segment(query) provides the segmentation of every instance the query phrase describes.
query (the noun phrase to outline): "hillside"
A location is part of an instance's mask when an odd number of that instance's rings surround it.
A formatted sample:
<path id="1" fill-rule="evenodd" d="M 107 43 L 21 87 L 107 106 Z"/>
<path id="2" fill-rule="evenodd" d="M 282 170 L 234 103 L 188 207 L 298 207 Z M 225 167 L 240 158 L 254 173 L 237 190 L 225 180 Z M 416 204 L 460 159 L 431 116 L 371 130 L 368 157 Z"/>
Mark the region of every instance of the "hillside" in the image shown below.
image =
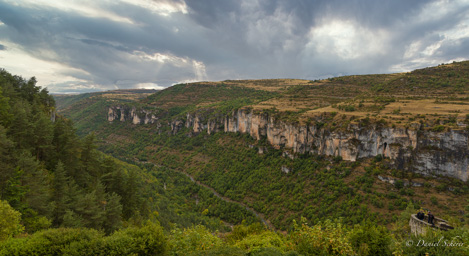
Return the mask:
<path id="1" fill-rule="evenodd" d="M 455 225 L 464 225 L 468 196 L 466 155 L 439 147 L 460 147 L 463 152 L 468 148 L 454 140 L 454 136 L 467 137 L 468 92 L 469 62 L 460 62 L 398 74 L 350 76 L 314 81 L 287 79 L 245 80 L 230 80 L 219 82 L 202 82 L 176 85 L 134 102 L 112 101 L 97 95 L 90 101 L 83 101 L 59 111 L 75 120 L 84 134 L 93 130 L 98 137 L 101 150 L 131 162 L 147 161 L 193 175 L 196 180 L 213 188 L 220 194 L 247 205 L 264 215 L 276 228 L 287 229 L 295 219 L 305 216 L 314 223 L 320 220 L 343 217 L 350 223 L 358 223 L 365 218 L 390 226 L 411 201 L 418 207 L 427 208 L 455 221 Z M 446 166 L 445 158 L 458 159 L 448 170 L 438 170 L 439 166 Z M 430 170 L 428 165 L 413 166 L 427 160 L 438 168 Z M 429 159 L 428 154 L 442 156 L 435 160 Z M 371 141 L 364 143 L 364 138 L 375 134 Z M 390 134 L 383 137 L 383 130 Z M 88 110 L 92 115 L 84 115 Z"/>
<path id="2" fill-rule="evenodd" d="M 138 166 L 124 162 L 96 150 L 95 136 L 90 134 L 82 138 L 78 137 L 72 121 L 55 112 L 55 102 L 46 89 L 36 86 L 35 77 L 28 80 L 13 75 L 2 69 L 0 73 L 0 229 L 0 255 L 26 255 L 37 254 L 42 255 L 57 254 L 44 242 L 34 242 L 31 248 L 20 244 L 31 238 L 35 239 L 45 233 L 51 239 L 50 235 L 63 233 L 68 240 L 67 233 L 71 236 L 90 230 L 86 235 L 101 236 L 113 234 L 119 230 L 123 232 L 139 232 L 138 228 L 156 225 L 153 229 L 160 229 L 168 233 L 176 228 L 187 228 L 203 224 L 205 232 L 218 230 L 222 231 L 231 230 L 231 226 L 243 223 L 252 224 L 261 221 L 252 212 L 237 204 L 218 197 L 209 189 L 198 185 L 182 174 L 166 168 L 143 163 Z M 135 99 L 148 91 L 119 91 L 119 100 Z M 68 98 L 62 102 L 71 103 L 93 98 L 93 95 L 77 95 L 78 99 Z M 116 92 L 98 94 L 112 100 Z"/>

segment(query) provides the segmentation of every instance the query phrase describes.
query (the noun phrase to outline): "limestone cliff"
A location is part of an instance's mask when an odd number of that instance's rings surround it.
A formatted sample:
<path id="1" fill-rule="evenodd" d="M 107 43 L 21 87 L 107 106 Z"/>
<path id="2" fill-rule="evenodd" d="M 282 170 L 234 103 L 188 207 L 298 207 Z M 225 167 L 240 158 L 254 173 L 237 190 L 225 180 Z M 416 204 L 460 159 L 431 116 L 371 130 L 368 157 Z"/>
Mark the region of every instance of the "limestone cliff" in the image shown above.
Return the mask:
<path id="1" fill-rule="evenodd" d="M 330 156 L 339 156 L 348 161 L 355 161 L 361 158 L 374 157 L 380 154 L 390 159 L 395 168 L 408 170 L 427 175 L 440 175 L 454 177 L 464 181 L 468 181 L 469 167 L 468 131 L 464 130 L 451 130 L 443 132 L 433 132 L 421 129 L 420 123 L 414 123 L 409 127 L 390 127 L 376 124 L 362 125 L 354 123 L 349 124 L 347 129 L 333 130 L 313 124 L 308 125 L 281 121 L 266 113 L 256 113 L 248 109 L 239 109 L 226 116 L 214 115 L 203 111 L 187 114 L 186 120 L 174 120 L 170 123 L 172 134 L 176 133 L 184 126 L 191 129 L 194 133 L 206 132 L 210 134 L 221 131 L 247 133 L 257 140 L 266 139 L 274 148 L 287 148 L 299 154 L 309 153 Z M 131 121 L 135 124 L 156 122 L 157 118 L 143 111 L 140 118 L 135 107 L 127 110 L 121 107 L 109 108 L 108 120 Z"/>
<path id="2" fill-rule="evenodd" d="M 125 121 L 130 121 L 134 124 L 151 124 L 155 123 L 158 119 L 154 114 L 147 110 L 139 110 L 135 107 L 121 106 L 116 106 L 114 107 L 110 107 L 108 111 L 108 121 L 112 122 L 112 121 L 116 120 Z"/>
<path id="3" fill-rule="evenodd" d="M 331 156 L 339 156 L 348 161 L 355 161 L 360 158 L 374 157 L 380 154 L 391 159 L 395 168 L 406 169 L 426 175 L 441 175 L 454 177 L 467 182 L 469 170 L 468 132 L 464 130 L 452 130 L 439 133 L 421 130 L 420 123 L 413 123 L 410 128 L 400 127 L 395 128 L 376 125 L 361 126 L 357 124 L 350 124 L 346 130 L 330 130 L 326 128 L 320 128 L 316 125 L 302 125 L 280 121 L 264 113 L 256 114 L 249 110 L 241 109 L 222 119 L 205 119 L 199 115 L 187 115 L 186 127 L 192 127 L 194 132 L 201 132 L 205 130 L 209 133 L 217 132 L 222 125 L 225 132 L 234 132 L 247 133 L 257 140 L 264 138 L 273 146 L 277 148 L 288 148 L 297 153 L 310 153 Z"/>

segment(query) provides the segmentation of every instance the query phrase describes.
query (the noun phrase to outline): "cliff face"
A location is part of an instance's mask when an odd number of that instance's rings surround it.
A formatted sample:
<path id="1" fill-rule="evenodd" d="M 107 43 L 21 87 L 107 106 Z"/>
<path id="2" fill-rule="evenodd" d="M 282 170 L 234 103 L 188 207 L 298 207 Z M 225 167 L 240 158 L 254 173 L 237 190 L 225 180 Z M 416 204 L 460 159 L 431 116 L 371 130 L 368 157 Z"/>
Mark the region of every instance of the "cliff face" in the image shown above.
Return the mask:
<path id="1" fill-rule="evenodd" d="M 112 122 L 112 121 L 116 120 L 123 121 L 130 121 L 134 124 L 153 124 L 159 119 L 149 111 L 145 110 L 139 110 L 137 111 L 136 107 L 116 106 L 109 108 L 108 113 L 108 121 Z"/>
<path id="2" fill-rule="evenodd" d="M 221 131 L 247 133 L 257 140 L 264 138 L 275 148 L 288 148 L 297 153 L 310 153 L 331 156 L 339 156 L 348 161 L 355 161 L 360 158 L 374 157 L 380 154 L 390 159 L 395 168 L 408 170 L 428 175 L 441 175 L 454 177 L 467 182 L 469 171 L 469 165 L 468 132 L 464 130 L 453 130 L 438 133 L 429 131 L 420 130 L 420 123 L 414 123 L 408 128 L 394 128 L 375 125 L 361 126 L 357 124 L 350 124 L 346 130 L 332 130 L 319 127 L 315 125 L 303 125 L 288 123 L 278 120 L 265 113 L 256 114 L 249 110 L 240 109 L 225 117 L 208 118 L 202 113 L 188 114 L 186 120 L 176 120 L 170 123 L 173 134 L 178 132 L 184 125 L 196 133 L 206 131 L 210 134 Z M 135 123 L 151 123 L 154 118 L 137 119 L 131 115 L 120 115 L 120 121 L 131 120 Z M 116 111 L 109 109 L 108 121 L 117 120 Z M 133 108 L 131 113 L 136 113 Z"/>
<path id="3" fill-rule="evenodd" d="M 345 131 L 332 131 L 327 129 L 319 128 L 315 125 L 302 125 L 286 123 L 264 114 L 255 114 L 248 110 L 241 109 L 233 112 L 231 116 L 223 118 L 223 120 L 204 120 L 199 116 L 187 115 L 186 127 L 192 127 L 194 132 L 200 132 L 206 129 L 209 134 L 218 131 L 222 123 L 225 132 L 234 132 L 247 133 L 256 139 L 266 138 L 269 143 L 277 148 L 283 147 L 292 149 L 294 153 L 310 153 L 331 156 L 339 156 L 348 161 L 355 161 L 360 158 L 374 157 L 380 154 L 391 159 L 395 168 L 409 170 L 431 176 L 435 174 L 454 177 L 467 182 L 469 169 L 468 131 L 454 130 L 438 133 L 420 130 L 420 124 L 416 123 L 412 124 L 410 128 L 395 128 L 372 125 L 364 127 L 351 123 Z"/>

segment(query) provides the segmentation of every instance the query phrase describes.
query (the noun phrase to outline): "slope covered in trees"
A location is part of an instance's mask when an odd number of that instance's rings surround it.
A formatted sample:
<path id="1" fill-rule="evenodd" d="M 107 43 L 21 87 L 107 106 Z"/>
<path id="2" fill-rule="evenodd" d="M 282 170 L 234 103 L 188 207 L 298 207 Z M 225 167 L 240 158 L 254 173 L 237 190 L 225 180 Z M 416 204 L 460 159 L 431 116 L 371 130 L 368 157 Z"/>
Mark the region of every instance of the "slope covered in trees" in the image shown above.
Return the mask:
<path id="1" fill-rule="evenodd" d="M 245 219 L 252 223 L 258 220 L 244 209 L 223 201 L 213 195 L 209 191 L 194 184 L 184 175 L 171 173 L 171 171 L 147 166 L 148 170 L 118 160 L 96 150 L 95 136 L 90 134 L 82 138 L 78 137 L 71 121 L 55 113 L 55 102 L 45 89 L 38 87 L 34 78 L 27 80 L 10 74 L 4 70 L 0 70 L 0 199 L 5 207 L 10 206 L 19 214 L 11 214 L 11 218 L 16 219 L 20 216 L 18 229 L 14 227 L 3 235 L 7 237 L 22 231 L 30 234 L 51 227 L 83 227 L 101 230 L 108 234 L 124 226 L 141 223 L 149 219 L 158 220 L 168 231 L 175 223 L 184 228 L 195 224 L 203 224 L 212 229 L 225 229 L 224 225 L 220 218 L 235 225 Z M 208 216 L 201 213 L 207 208 L 218 214 Z M 226 215 L 230 210 L 237 213 L 236 217 Z M 194 198 L 188 202 L 187 196 Z"/>
<path id="2" fill-rule="evenodd" d="M 4 70 L 0 70 L 0 170 L 0 199 L 6 201 L 15 209 L 21 213 L 22 222 L 26 232 L 32 232 L 49 227 L 85 227 L 105 230 L 108 234 L 120 227 L 123 220 L 147 214 L 146 206 L 139 194 L 136 170 L 98 152 L 94 143 L 94 134 L 82 139 L 78 137 L 71 121 L 55 114 L 55 103 L 53 97 L 49 95 L 47 90 L 36 86 L 35 77 L 28 80 L 10 74 Z"/>

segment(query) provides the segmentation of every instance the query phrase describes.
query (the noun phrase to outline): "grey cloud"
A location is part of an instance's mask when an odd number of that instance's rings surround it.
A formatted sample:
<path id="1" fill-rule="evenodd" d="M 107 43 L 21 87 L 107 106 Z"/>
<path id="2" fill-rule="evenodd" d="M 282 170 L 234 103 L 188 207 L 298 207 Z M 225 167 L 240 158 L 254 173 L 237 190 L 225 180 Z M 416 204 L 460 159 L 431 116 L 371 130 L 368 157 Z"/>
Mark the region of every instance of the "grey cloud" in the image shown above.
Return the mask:
<path id="1" fill-rule="evenodd" d="M 5 50 L 6 48 L 4 45 L 0 44 L 0 50 Z"/>
<path id="2" fill-rule="evenodd" d="M 390 72 L 391 67 L 414 59 L 405 59 L 404 55 L 412 43 L 420 41 L 419 52 L 437 42 L 443 42 L 432 58 L 439 61 L 468 57 L 468 39 L 442 40 L 440 33 L 452 29 L 467 19 L 468 5 L 461 6 L 448 15 L 440 18 L 423 22 L 415 19 L 433 2 L 425 1 L 382 1 L 362 0 L 341 1 L 337 0 L 321 1 L 249 1 L 186 0 L 189 14 L 175 13 L 168 16 L 161 16 L 139 6 L 123 3 L 99 3 L 99 7 L 135 22 L 130 24 L 97 17 L 86 17 L 78 13 L 51 8 L 28 8 L 9 4 L 0 0 L 0 20 L 5 24 L 0 26 L 0 40 L 16 44 L 29 54 L 37 58 L 62 63 L 77 70 L 60 72 L 85 82 L 75 82 L 50 85 L 57 91 L 62 90 L 61 86 L 86 90 L 99 86 L 104 89 L 121 88 L 130 88 L 139 83 L 154 83 L 164 86 L 180 81 L 195 79 L 196 75 L 191 60 L 202 62 L 206 67 L 207 79 L 216 80 L 247 78 L 315 78 L 340 74 L 354 74 Z M 378 54 L 363 49 L 363 55 L 348 59 L 336 52 L 322 50 L 312 43 L 315 39 L 311 31 L 335 20 L 349 22 L 357 29 L 378 33 L 383 32 L 388 38 L 383 39 Z M 168 59 L 164 64 L 158 61 L 138 57 L 140 53 L 150 55 L 163 54 L 176 59 L 172 62 Z M 366 42 L 366 37 L 357 39 Z"/>

